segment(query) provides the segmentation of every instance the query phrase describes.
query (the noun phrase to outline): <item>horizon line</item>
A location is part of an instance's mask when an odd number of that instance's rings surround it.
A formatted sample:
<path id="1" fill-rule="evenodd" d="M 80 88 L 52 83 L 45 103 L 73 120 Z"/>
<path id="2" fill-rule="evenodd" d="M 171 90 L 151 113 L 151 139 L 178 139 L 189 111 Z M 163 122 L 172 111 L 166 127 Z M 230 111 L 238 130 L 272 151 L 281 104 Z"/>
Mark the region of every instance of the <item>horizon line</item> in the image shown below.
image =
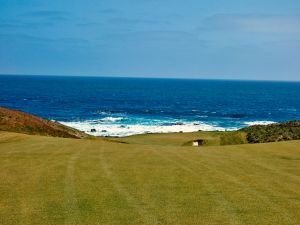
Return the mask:
<path id="1" fill-rule="evenodd" d="M 289 80 L 273 79 L 275 80 L 267 79 L 251 79 L 221 78 L 207 78 L 187 77 L 173 77 L 175 76 L 168 77 L 160 76 L 162 77 L 152 76 L 137 76 L 123 75 L 125 76 L 119 75 L 94 75 L 70 74 L 66 75 L 66 74 L 57 75 L 59 74 L 17 74 L 19 73 L 14 74 L 10 74 L 0 73 L 0 76 L 30 76 L 51 77 L 76 77 L 97 78 L 124 78 L 145 79 L 158 79 L 187 80 L 201 80 L 230 81 L 251 81 L 272 82 L 300 82 L 300 80 Z"/>

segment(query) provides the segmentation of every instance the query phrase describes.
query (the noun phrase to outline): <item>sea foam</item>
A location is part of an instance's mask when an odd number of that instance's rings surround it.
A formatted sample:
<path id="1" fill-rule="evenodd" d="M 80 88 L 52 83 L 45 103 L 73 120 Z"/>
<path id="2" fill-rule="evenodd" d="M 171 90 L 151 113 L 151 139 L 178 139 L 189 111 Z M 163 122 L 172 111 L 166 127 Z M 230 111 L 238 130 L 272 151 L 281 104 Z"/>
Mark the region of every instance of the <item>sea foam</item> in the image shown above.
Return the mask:
<path id="1" fill-rule="evenodd" d="M 95 136 L 113 136 L 122 137 L 134 135 L 138 134 L 155 133 L 162 133 L 185 132 L 195 132 L 200 130 L 203 131 L 218 131 L 233 130 L 234 128 L 225 129 L 225 128 L 200 122 L 179 122 L 172 125 L 160 125 L 126 124 L 128 125 L 122 124 L 117 124 L 95 123 L 95 121 L 86 120 L 88 121 L 68 122 L 60 122 L 63 124 L 74 128 Z"/>
<path id="2" fill-rule="evenodd" d="M 244 122 L 244 124 L 249 126 L 258 125 L 267 125 L 277 123 L 273 121 L 251 121 L 249 122 Z"/>
<path id="3" fill-rule="evenodd" d="M 124 120 L 124 118 L 122 117 L 106 117 L 102 119 L 101 120 L 101 121 L 106 122 L 115 122 Z"/>

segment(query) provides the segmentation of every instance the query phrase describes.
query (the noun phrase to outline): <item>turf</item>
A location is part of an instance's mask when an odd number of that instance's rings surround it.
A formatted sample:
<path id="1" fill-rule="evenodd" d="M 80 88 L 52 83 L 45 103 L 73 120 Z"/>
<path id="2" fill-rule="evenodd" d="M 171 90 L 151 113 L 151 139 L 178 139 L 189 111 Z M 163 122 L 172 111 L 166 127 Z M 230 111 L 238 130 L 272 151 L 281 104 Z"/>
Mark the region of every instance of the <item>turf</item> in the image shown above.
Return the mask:
<path id="1" fill-rule="evenodd" d="M 128 137 L 120 138 L 111 138 L 107 140 L 111 140 L 131 144 L 154 145 L 167 146 L 192 146 L 192 142 L 193 140 L 202 139 L 206 141 L 205 145 L 208 146 L 213 146 L 220 145 L 221 140 L 221 136 L 225 133 L 223 132 L 194 132 L 190 133 L 172 133 L 154 134 L 150 134 L 136 135 Z"/>
<path id="2" fill-rule="evenodd" d="M 181 141 L 172 134 L 164 136 L 157 135 L 126 138 L 127 144 L 105 139 L 73 139 L 33 136 L 4 132 L 0 132 L 0 225 L 23 224 L 52 225 L 67 224 L 73 225 L 94 224 L 102 224 L 106 225 L 117 224 L 123 225 L 130 224 L 172 224 L 176 225 L 203 224 L 261 224 L 300 224 L 300 141 L 296 141 L 262 144 L 249 144 L 229 146 L 185 147 L 180 145 L 190 138 L 183 134 Z M 159 144 L 152 138 L 165 140 L 164 144 Z M 172 139 L 177 143 L 171 145 Z"/>

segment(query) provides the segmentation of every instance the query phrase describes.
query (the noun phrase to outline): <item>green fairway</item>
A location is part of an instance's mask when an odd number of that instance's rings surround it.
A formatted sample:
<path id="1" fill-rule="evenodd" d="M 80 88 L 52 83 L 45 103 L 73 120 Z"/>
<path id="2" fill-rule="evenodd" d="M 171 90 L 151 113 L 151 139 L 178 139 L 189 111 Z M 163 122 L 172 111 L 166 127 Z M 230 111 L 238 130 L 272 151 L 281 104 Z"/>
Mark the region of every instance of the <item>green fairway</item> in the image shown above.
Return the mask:
<path id="1" fill-rule="evenodd" d="M 168 225 L 213 224 L 217 225 L 230 224 L 248 224 L 259 225 L 270 224 L 283 225 L 300 224 L 300 141 L 294 141 L 264 144 L 252 144 L 225 146 L 185 147 L 184 143 L 200 137 L 208 139 L 217 144 L 219 140 L 214 134 L 205 133 L 154 135 L 145 135 L 119 139 L 116 140 L 127 143 L 119 143 L 115 140 L 99 139 L 70 139 L 46 137 L 0 132 L 0 225 L 22 224 L 53 225 L 67 224 L 71 225 L 98 224 L 109 225 L 113 224 L 124 225 L 128 224 Z"/>

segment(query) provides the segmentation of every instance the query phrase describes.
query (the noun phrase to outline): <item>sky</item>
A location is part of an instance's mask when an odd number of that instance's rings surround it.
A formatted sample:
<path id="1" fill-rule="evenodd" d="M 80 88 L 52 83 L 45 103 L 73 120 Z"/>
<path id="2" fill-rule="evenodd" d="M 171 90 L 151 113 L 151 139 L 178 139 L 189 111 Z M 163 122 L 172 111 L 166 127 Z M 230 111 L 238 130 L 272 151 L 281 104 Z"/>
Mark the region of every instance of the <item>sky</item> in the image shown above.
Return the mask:
<path id="1" fill-rule="evenodd" d="M 300 0 L 182 0 L 53 0 L 49 1 L 41 0 L 0 0 L 0 74 L 64 75 L 103 76 L 161 77 L 215 79 L 286 80 L 300 80 Z"/>

